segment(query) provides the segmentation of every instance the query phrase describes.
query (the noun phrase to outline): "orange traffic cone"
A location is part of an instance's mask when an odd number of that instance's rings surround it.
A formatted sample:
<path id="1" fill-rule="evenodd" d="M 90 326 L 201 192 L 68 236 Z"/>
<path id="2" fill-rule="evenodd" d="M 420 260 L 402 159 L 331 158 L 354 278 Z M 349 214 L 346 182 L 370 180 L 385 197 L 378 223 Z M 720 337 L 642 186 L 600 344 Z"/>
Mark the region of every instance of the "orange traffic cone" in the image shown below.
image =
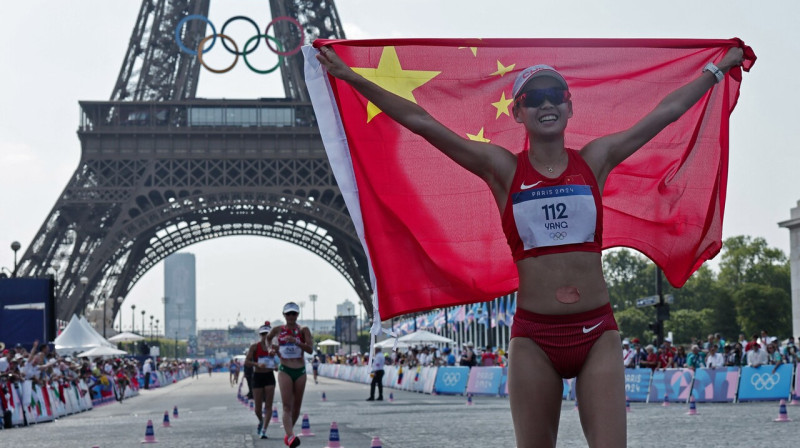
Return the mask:
<path id="1" fill-rule="evenodd" d="M 170 427 L 170 423 L 168 410 L 167 412 L 166 410 L 164 414 L 162 426 L 165 427 Z"/>
<path id="2" fill-rule="evenodd" d="M 800 400 L 798 400 L 798 396 L 794 393 L 793 392 L 791 402 L 788 404 L 791 406 L 800 406 Z"/>
<path id="3" fill-rule="evenodd" d="M 153 425 L 152 420 L 148 420 L 147 423 L 146 429 L 145 438 L 141 443 L 157 443 L 157 440 L 155 438 Z"/>
<path id="4" fill-rule="evenodd" d="M 696 405 L 695 400 L 693 396 L 690 396 L 690 400 L 689 403 L 690 405 L 689 410 L 686 415 L 697 415 Z"/>
<path id="5" fill-rule="evenodd" d="M 331 425 L 329 439 L 328 444 L 323 448 L 342 448 L 340 444 L 339 434 L 338 427 L 336 422 L 332 422 Z"/>
<path id="6" fill-rule="evenodd" d="M 308 414 L 304 414 L 303 417 L 301 427 L 301 431 L 300 436 L 303 437 L 315 436 L 315 434 L 311 432 L 310 428 L 310 424 Z"/>
<path id="7" fill-rule="evenodd" d="M 780 399 L 779 413 L 779 417 L 773 421 L 777 422 L 789 422 L 793 421 L 788 417 L 788 415 L 786 407 L 786 403 L 784 399 Z"/>
<path id="8" fill-rule="evenodd" d="M 373 437 L 370 448 L 382 448 L 382 443 L 378 436 L 374 437 Z"/>

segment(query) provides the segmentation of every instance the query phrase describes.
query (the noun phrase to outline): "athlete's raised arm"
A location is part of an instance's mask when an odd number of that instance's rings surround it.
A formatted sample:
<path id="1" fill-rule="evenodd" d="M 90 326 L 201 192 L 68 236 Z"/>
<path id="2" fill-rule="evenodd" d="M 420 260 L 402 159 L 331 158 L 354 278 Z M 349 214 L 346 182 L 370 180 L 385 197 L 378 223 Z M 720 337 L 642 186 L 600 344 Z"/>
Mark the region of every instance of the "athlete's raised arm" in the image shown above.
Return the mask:
<path id="1" fill-rule="evenodd" d="M 587 144 L 581 154 L 596 174 L 598 183 L 602 186 L 610 171 L 653 138 L 667 126 L 678 119 L 696 103 L 717 83 L 718 79 L 713 71 L 704 70 L 697 78 L 669 94 L 650 112 L 630 128 L 624 131 L 599 138 Z M 732 68 L 743 63 L 743 51 L 740 47 L 730 48 L 716 66 L 723 76 Z"/>
<path id="2" fill-rule="evenodd" d="M 383 112 L 401 125 L 424 138 L 442 152 L 461 166 L 482 178 L 490 187 L 496 198 L 499 193 L 504 200 L 516 166 L 516 157 L 506 149 L 492 144 L 474 141 L 463 138 L 439 122 L 418 105 L 384 89 L 355 72 L 349 67 L 329 47 L 321 47 L 320 52 L 316 57 L 329 74 L 348 83 Z"/>

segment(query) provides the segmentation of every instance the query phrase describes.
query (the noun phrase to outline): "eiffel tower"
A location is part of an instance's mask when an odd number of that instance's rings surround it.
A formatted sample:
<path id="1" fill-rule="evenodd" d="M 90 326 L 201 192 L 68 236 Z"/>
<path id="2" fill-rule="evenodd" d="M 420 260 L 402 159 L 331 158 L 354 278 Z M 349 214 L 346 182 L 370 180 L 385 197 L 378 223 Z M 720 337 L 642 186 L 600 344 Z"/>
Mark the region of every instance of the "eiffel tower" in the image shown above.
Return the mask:
<path id="1" fill-rule="evenodd" d="M 196 57 L 180 51 L 175 41 L 174 30 L 184 16 L 208 14 L 210 0 L 143 0 L 123 64 L 109 102 L 80 101 L 81 115 L 78 134 L 83 148 L 79 165 L 19 263 L 18 275 L 32 277 L 56 277 L 57 317 L 66 321 L 74 312 L 99 319 L 103 309 L 109 327 L 121 305 L 121 301 L 145 273 L 170 254 L 197 242 L 228 235 L 257 235 L 280 239 L 301 246 L 326 260 L 350 282 L 371 315 L 371 291 L 366 258 L 329 165 L 305 87 L 302 54 L 284 57 L 280 67 L 286 98 L 267 100 L 212 100 L 195 98 L 201 64 Z M 333 0 L 270 0 L 272 17 L 289 16 L 300 22 L 308 44 L 316 38 L 345 38 Z M 196 49 L 208 30 L 202 20 L 188 20 L 183 28 L 183 43 Z M 288 21 L 278 21 L 274 27 L 276 40 L 293 49 L 300 43 L 300 32 Z"/>

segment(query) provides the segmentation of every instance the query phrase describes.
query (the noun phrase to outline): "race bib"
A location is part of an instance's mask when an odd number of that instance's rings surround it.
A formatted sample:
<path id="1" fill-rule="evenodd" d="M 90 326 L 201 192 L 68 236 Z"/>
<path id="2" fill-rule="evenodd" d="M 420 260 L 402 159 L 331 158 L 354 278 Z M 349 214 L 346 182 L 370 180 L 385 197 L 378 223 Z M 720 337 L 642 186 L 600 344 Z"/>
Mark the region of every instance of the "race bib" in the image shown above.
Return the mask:
<path id="1" fill-rule="evenodd" d="M 294 344 L 286 344 L 284 345 L 280 345 L 279 350 L 282 358 L 286 359 L 299 358 L 302 356 L 300 347 Z"/>
<path id="2" fill-rule="evenodd" d="M 258 359 L 258 363 L 260 364 L 264 364 L 267 368 L 274 369 L 276 364 L 274 358 L 270 356 L 266 356 L 268 357 L 259 357 Z"/>
<path id="3" fill-rule="evenodd" d="M 512 195 L 514 217 L 518 232 L 525 250 L 536 248 L 582 243 L 594 241 L 597 212 L 590 185 L 561 185 L 521 191 Z"/>

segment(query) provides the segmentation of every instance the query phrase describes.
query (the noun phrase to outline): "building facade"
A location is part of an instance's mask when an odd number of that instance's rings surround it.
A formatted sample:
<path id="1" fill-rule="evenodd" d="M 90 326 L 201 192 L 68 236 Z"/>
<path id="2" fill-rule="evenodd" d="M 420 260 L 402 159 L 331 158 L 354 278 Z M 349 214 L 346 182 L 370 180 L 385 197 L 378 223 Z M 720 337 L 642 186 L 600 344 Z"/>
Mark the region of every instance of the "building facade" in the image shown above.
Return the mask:
<path id="1" fill-rule="evenodd" d="M 164 260 L 164 290 L 165 322 L 165 337 L 184 340 L 197 335 L 196 322 L 196 288 L 195 255 L 190 253 L 176 253 L 171 255 Z"/>

